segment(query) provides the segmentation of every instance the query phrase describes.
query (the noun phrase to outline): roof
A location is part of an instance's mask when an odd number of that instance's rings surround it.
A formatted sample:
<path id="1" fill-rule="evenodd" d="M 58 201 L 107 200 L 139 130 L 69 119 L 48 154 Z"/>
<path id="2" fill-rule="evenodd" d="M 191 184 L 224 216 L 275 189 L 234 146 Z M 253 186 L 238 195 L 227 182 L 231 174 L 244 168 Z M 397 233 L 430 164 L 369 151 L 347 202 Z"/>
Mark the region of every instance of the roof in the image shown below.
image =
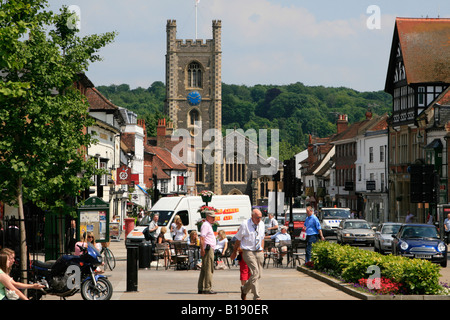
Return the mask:
<path id="1" fill-rule="evenodd" d="M 406 74 L 407 85 L 423 83 L 450 83 L 450 19 L 446 18 L 433 19 L 425 18 L 396 18 L 393 40 L 391 50 L 391 56 L 386 84 L 386 91 L 392 91 L 392 79 L 391 74 L 394 67 L 397 50 L 397 38 L 400 44 Z"/>
<path id="2" fill-rule="evenodd" d="M 85 96 L 87 97 L 89 104 L 89 111 L 94 111 L 98 110 L 105 111 L 114 111 L 118 109 L 118 107 L 116 106 L 105 97 L 94 87 L 90 87 L 86 89 Z"/>
<path id="3" fill-rule="evenodd" d="M 153 166 L 156 167 L 156 171 L 157 179 L 170 179 L 170 175 L 167 171 L 175 170 L 182 171 L 186 171 L 187 167 L 172 153 L 167 149 L 154 146 L 146 145 L 144 147 L 146 151 L 154 154 L 155 156 L 153 159 Z"/>

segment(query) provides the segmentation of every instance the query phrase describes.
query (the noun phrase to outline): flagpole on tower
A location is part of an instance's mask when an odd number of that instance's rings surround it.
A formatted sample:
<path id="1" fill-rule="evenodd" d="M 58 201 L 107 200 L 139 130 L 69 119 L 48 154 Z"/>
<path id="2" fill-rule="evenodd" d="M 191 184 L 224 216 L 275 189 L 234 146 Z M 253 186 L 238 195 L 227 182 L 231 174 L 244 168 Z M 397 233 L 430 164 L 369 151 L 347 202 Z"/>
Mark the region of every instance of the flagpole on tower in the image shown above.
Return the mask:
<path id="1" fill-rule="evenodd" d="M 195 40 L 197 40 L 198 36 L 198 31 L 197 18 L 198 2 L 199 4 L 200 0 L 194 0 L 195 2 Z"/>

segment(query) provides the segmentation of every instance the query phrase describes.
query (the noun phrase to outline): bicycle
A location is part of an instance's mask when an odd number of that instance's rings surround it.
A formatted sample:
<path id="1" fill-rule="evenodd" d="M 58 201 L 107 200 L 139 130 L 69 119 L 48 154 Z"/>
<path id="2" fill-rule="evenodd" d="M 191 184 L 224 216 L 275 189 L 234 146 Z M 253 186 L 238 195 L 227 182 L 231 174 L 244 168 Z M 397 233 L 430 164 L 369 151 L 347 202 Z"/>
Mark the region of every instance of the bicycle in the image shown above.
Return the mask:
<path id="1" fill-rule="evenodd" d="M 116 264 L 116 260 L 113 253 L 112 252 L 108 247 L 102 247 L 101 253 L 104 261 L 105 263 L 111 271 L 115 268 Z"/>

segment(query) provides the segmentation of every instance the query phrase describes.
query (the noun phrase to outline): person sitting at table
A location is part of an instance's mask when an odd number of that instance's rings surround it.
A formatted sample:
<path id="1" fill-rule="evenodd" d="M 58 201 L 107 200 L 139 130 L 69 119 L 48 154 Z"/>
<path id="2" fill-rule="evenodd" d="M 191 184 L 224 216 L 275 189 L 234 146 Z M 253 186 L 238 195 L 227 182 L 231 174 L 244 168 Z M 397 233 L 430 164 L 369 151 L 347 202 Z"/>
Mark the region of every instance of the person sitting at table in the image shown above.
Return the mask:
<path id="1" fill-rule="evenodd" d="M 200 245 L 200 239 L 199 239 L 197 231 L 193 230 L 192 230 L 189 235 L 188 240 L 188 245 L 200 246 L 198 245 Z"/>
<path id="2" fill-rule="evenodd" d="M 279 232 L 274 235 L 265 237 L 266 239 L 270 239 L 275 241 L 275 246 L 276 247 L 272 248 L 272 252 L 279 253 L 280 253 L 279 262 L 281 265 L 284 256 L 286 255 L 287 251 L 287 247 L 288 246 L 284 245 L 280 247 L 280 243 L 281 241 L 285 241 L 289 242 L 291 241 L 291 237 L 287 231 L 288 228 L 285 226 L 280 227 L 280 232 Z"/>
<path id="3" fill-rule="evenodd" d="M 225 254 L 227 249 L 228 243 L 228 242 L 225 231 L 224 230 L 220 230 L 218 233 L 218 236 L 214 253 L 215 255 L 215 261 L 221 261 L 221 259 Z"/>

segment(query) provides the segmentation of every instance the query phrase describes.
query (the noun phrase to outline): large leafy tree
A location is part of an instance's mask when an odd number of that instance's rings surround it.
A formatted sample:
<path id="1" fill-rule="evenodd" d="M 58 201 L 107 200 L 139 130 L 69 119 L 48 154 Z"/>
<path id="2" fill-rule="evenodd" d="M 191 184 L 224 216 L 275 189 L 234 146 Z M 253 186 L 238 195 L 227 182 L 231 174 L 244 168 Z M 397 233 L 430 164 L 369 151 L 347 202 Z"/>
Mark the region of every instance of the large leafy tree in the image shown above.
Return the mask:
<path id="1" fill-rule="evenodd" d="M 44 209 L 66 213 L 74 209 L 66 204 L 65 197 L 74 196 L 90 185 L 90 178 L 95 172 L 93 164 L 86 159 L 85 148 L 90 146 L 94 139 L 84 129 L 94 123 L 88 114 L 88 105 L 86 99 L 74 85 L 78 81 L 80 74 L 86 71 L 90 63 L 101 60 L 97 53 L 100 48 L 114 40 L 115 33 L 79 37 L 75 21 L 76 17 L 63 7 L 58 14 L 46 10 L 47 2 L 43 0 L 0 1 L 0 178 L 0 201 L 17 206 L 21 223 L 21 269 L 26 271 L 26 244 L 23 203 L 32 201 Z M 26 272 L 21 276 L 26 282 Z"/>

